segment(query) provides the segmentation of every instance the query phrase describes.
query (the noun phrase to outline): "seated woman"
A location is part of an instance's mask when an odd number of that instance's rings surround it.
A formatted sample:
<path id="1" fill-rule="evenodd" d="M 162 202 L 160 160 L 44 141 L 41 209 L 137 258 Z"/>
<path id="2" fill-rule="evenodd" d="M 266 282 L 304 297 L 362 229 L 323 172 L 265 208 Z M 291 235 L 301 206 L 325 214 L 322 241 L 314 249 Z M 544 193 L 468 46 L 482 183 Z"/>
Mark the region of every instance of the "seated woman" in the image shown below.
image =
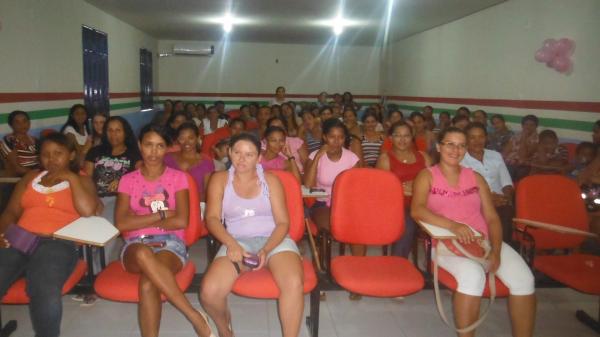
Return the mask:
<path id="1" fill-rule="evenodd" d="M 537 129 L 539 122 L 538 118 L 534 115 L 526 115 L 521 120 L 521 124 L 522 128 L 521 132 L 514 134 L 505 144 L 502 150 L 502 155 L 513 180 L 513 181 L 517 181 L 529 174 L 531 161 L 534 154 L 537 150 L 538 142 L 538 134 Z"/>
<path id="2" fill-rule="evenodd" d="M 86 107 L 81 104 L 75 104 L 70 109 L 67 122 L 61 127 L 60 132 L 65 134 L 70 139 L 74 142 L 77 150 L 77 156 L 78 164 L 82 165 L 87 153 L 92 146 L 92 140 L 87 122 L 88 114 Z"/>
<path id="3" fill-rule="evenodd" d="M 362 151 L 364 163 L 367 167 L 374 167 L 380 154 L 380 150 L 384 140 L 383 133 L 375 130 L 378 124 L 375 114 L 368 112 L 362 116 L 363 130 L 361 141 Z"/>
<path id="4" fill-rule="evenodd" d="M 293 156 L 300 173 L 303 173 L 305 164 L 308 159 L 308 152 L 307 147 L 303 139 L 299 137 L 290 136 L 287 132 L 285 118 L 273 117 L 267 121 L 267 127 L 276 126 L 282 128 L 285 132 L 285 143 L 290 151 L 292 157 Z M 261 146 L 263 150 L 266 148 L 266 144 L 263 139 Z"/>
<path id="5" fill-rule="evenodd" d="M 158 336 L 162 305 L 161 293 L 185 316 L 199 336 L 207 337 L 212 335 L 205 316 L 196 310 L 181 291 L 176 283 L 175 274 L 180 271 L 189 258 L 183 237 L 184 230 L 188 224 L 189 206 L 187 177 L 184 173 L 166 166 L 163 161 L 167 148 L 170 144 L 168 136 L 164 127 L 152 124 L 144 126 L 140 132 L 139 141 L 143 163 L 139 169 L 125 175 L 120 179 L 115 216 L 116 225 L 126 241 L 121 253 L 121 261 L 128 272 L 141 274 L 139 285 L 139 328 L 142 336 Z"/>
<path id="6" fill-rule="evenodd" d="M 30 171 L 39 167 L 39 160 L 38 156 L 39 148 L 39 143 L 37 139 L 29 134 L 31 125 L 29 116 L 25 111 L 15 110 L 8 115 L 8 124 L 13 131 L 12 133 L 5 135 L 0 143 L 0 153 L 5 164 L 5 168 L 7 176 L 22 176 Z"/>
<path id="7" fill-rule="evenodd" d="M 188 117 L 187 113 L 183 112 L 174 112 L 167 121 L 166 126 L 167 132 L 171 140 L 171 143 L 175 145 L 177 137 L 178 131 L 179 126 L 191 120 Z M 177 146 L 175 146 L 177 152 L 179 150 Z"/>
<path id="8" fill-rule="evenodd" d="M 101 144 L 103 135 L 104 127 L 105 124 L 107 120 L 107 118 L 106 114 L 102 112 L 97 112 L 92 118 L 92 146 L 97 146 Z"/>
<path id="9" fill-rule="evenodd" d="M 229 154 L 233 165 L 228 171 L 215 173 L 209 182 L 206 221 L 208 229 L 222 245 L 204 277 L 199 297 L 203 306 L 216 324 L 220 337 L 229 337 L 233 335 L 231 324 L 231 315 L 227 305 L 227 297 L 240 272 L 249 270 L 242 263 L 243 258 L 255 253 L 259 259 L 258 269 L 265 267 L 269 268 L 280 291 L 278 307 L 284 337 L 298 336 L 304 308 L 303 283 L 303 269 L 298 249 L 294 241 L 288 237 L 289 220 L 283 187 L 276 176 L 263 170 L 259 162 L 260 143 L 253 134 L 243 133 L 231 138 Z"/>
<path id="10" fill-rule="evenodd" d="M 485 148 L 487 137 L 487 132 L 484 124 L 477 122 L 472 122 L 466 127 L 465 131 L 467 135 L 467 151 L 461 162 L 462 166 L 469 168 L 480 174 L 484 178 L 488 185 L 491 192 L 492 202 L 501 220 L 503 241 L 508 243 L 512 242 L 512 232 L 514 212 L 513 201 L 514 193 L 514 189 L 511 177 L 500 153 Z"/>
<path id="11" fill-rule="evenodd" d="M 31 321 L 36 336 L 59 337 L 62 314 L 62 287 L 73 271 L 78 260 L 78 255 L 75 242 L 52 239 L 51 234 L 80 217 L 94 215 L 97 205 L 97 198 L 92 180 L 88 177 L 78 175 L 78 169 L 75 146 L 64 134 L 54 133 L 42 140 L 40 160 L 45 171 L 33 170 L 27 173 L 17 184 L 7 207 L 0 218 L 0 232 L 4 233 L 9 225 L 18 226 L 42 238 L 40 243 L 30 255 L 23 253 L 15 248 L 0 233 L 0 297 L 1 299 L 13 282 L 23 275 L 26 279 Z"/>
<path id="12" fill-rule="evenodd" d="M 265 137 L 266 149 L 261 152 L 260 163 L 265 170 L 285 170 L 293 174 L 301 184 L 301 175 L 293 155 L 289 147 L 286 143 L 286 134 L 283 128 L 276 126 L 269 126 L 265 132 Z"/>
<path id="13" fill-rule="evenodd" d="M 84 172 L 93 179 L 97 192 L 101 202 L 101 216 L 105 218 L 112 223 L 116 222 L 114 216 L 117 193 L 119 182 L 122 176 L 140 167 L 141 165 L 141 157 L 135 136 L 127 120 L 120 116 L 112 116 L 105 125 L 102 135 L 103 140 L 101 145 L 94 147 L 87 153 L 84 164 Z M 104 248 L 107 263 L 117 259 L 122 243 L 120 240 L 112 240 Z"/>
<path id="14" fill-rule="evenodd" d="M 568 160 L 568 152 L 566 148 L 558 144 L 559 140 L 557 134 L 552 130 L 544 130 L 539 134 L 538 141 L 539 139 L 537 150 L 532 156 L 530 166 L 531 166 L 530 175 L 537 174 L 566 174 L 569 170 L 570 166 Z"/>
<path id="15" fill-rule="evenodd" d="M 415 145 L 417 150 L 429 153 L 432 150 L 435 139 L 433 132 L 428 129 L 424 116 L 420 112 L 416 111 L 411 113 L 410 117 L 410 121 L 412 122 L 414 133 L 414 139 Z"/>
<path id="16" fill-rule="evenodd" d="M 333 183 L 338 174 L 359 165 L 359 159 L 352 151 L 348 150 L 344 147 L 346 141 L 348 137 L 348 131 L 343 123 L 338 119 L 333 118 L 326 120 L 323 124 L 323 144 L 319 150 L 311 153 L 308 160 L 304 176 L 304 183 L 307 187 L 312 188 L 317 187 L 325 190 L 326 194 L 331 194 Z M 331 197 L 325 198 L 318 198 L 316 203 L 310 208 L 310 216 L 315 223 L 320 229 L 329 231 L 330 227 L 330 207 Z M 363 245 L 351 245 L 352 255 L 365 255 L 367 248 Z"/>
<path id="17" fill-rule="evenodd" d="M 292 107 L 292 103 L 283 103 L 281 106 L 281 116 L 284 120 L 287 132 L 289 136 L 294 137 L 298 137 L 299 131 L 299 127 L 301 120 L 296 115 Z"/>
<path id="18" fill-rule="evenodd" d="M 413 136 L 411 127 L 405 121 L 400 121 L 393 124 L 389 129 L 389 136 L 391 139 L 392 149 L 382 153 L 377 161 L 376 168 L 387 170 L 395 174 L 402 183 L 404 195 L 405 221 L 405 228 L 403 236 L 391 246 L 393 255 L 407 257 L 412 249 L 414 237 L 416 230 L 416 225 L 410 214 L 410 207 L 412 196 L 413 186 L 413 182 L 419 172 L 426 167 L 431 166 L 431 158 L 424 152 L 414 149 L 413 142 Z"/>
<path id="19" fill-rule="evenodd" d="M 181 150 L 177 152 L 171 152 L 165 156 L 165 165 L 169 167 L 189 173 L 195 180 L 198 190 L 198 194 L 201 202 L 205 202 L 205 187 L 212 172 L 216 171 L 213 160 L 205 156 L 198 152 L 198 142 L 200 135 L 200 131 L 194 122 L 188 122 L 183 124 L 178 128 L 176 140 L 180 146 Z"/>
<path id="20" fill-rule="evenodd" d="M 204 130 L 203 134 L 206 136 L 214 132 L 218 129 L 223 127 L 227 125 L 227 120 L 219 117 L 219 112 L 215 106 L 210 106 L 207 110 L 206 117 L 202 121 L 202 125 L 204 126 Z"/>
<path id="21" fill-rule="evenodd" d="M 303 125 L 300 129 L 299 137 L 303 140 L 306 145 L 308 154 L 318 150 L 321 145 L 321 133 L 322 129 L 318 115 L 312 110 L 308 109 L 303 111 L 301 116 L 303 121 Z M 329 107 L 326 106 L 322 108 L 330 111 Z"/>
<path id="22" fill-rule="evenodd" d="M 510 291 L 508 307 L 512 325 L 513 336 L 518 337 L 532 336 L 535 320 L 536 299 L 534 293 L 534 278 L 529 268 L 520 255 L 507 244 L 502 242 L 502 231 L 500 221 L 494 207 L 489 189 L 484 179 L 472 170 L 461 166 L 460 163 L 465 154 L 467 146 L 466 132 L 454 127 L 450 127 L 440 132 L 436 148 L 440 154 L 440 163 L 421 172 L 414 181 L 411 213 L 414 219 L 448 229 L 455 234 L 460 242 L 465 243 L 474 241 L 474 234 L 469 226 L 483 234 L 490 241 L 491 249 L 488 271 L 494 271 Z M 444 254 L 439 256 L 439 265 L 453 275 L 458 285 L 453 298 L 453 304 L 456 327 L 463 328 L 473 323 L 479 316 L 480 301 L 486 282 L 486 272 L 481 265 L 468 258 Z M 474 336 L 474 330 L 459 336 Z"/>

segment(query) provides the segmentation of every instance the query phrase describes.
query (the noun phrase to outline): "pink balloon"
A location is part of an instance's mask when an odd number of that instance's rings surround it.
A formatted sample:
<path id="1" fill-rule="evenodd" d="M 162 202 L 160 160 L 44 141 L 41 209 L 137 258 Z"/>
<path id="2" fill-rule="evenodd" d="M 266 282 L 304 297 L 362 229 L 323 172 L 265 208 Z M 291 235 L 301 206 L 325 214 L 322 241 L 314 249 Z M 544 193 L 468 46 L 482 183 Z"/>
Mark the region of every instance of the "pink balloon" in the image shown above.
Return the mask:
<path id="1" fill-rule="evenodd" d="M 545 39 L 543 43 L 543 48 L 548 50 L 549 51 L 553 50 L 554 46 L 557 42 L 555 39 Z"/>
<path id="2" fill-rule="evenodd" d="M 572 65 L 571 61 L 568 57 L 564 56 L 561 56 L 554 58 L 551 63 L 552 67 L 556 70 L 562 73 L 566 73 L 570 70 Z"/>
<path id="3" fill-rule="evenodd" d="M 552 60 L 553 55 L 544 48 L 540 48 L 535 54 L 535 60 L 539 62 L 544 62 L 542 63 L 548 62 Z"/>
<path id="4" fill-rule="evenodd" d="M 557 54 L 562 55 L 570 55 L 573 51 L 574 47 L 574 43 L 575 42 L 570 39 L 566 38 L 562 38 L 554 45 L 556 50 Z"/>

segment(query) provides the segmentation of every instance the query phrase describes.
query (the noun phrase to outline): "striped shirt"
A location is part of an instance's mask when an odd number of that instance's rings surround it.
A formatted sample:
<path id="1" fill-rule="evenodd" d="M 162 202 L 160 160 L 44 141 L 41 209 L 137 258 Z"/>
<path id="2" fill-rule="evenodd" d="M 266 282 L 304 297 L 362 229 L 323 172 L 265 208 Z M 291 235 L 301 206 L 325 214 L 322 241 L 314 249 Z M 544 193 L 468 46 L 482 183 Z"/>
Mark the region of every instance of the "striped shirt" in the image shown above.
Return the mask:
<path id="1" fill-rule="evenodd" d="M 369 140 L 363 135 L 361 142 L 362 149 L 364 162 L 370 167 L 374 167 L 376 163 L 380 153 L 381 146 L 383 143 L 383 139 L 381 136 L 376 140 Z"/>
<path id="2" fill-rule="evenodd" d="M 5 160 L 11 152 L 16 151 L 16 158 L 19 165 L 26 168 L 37 168 L 39 165 L 38 153 L 39 155 L 39 144 L 37 139 L 28 135 L 28 141 L 22 141 L 13 134 L 10 134 L 3 137 L 2 141 L 0 143 L 0 153 Z"/>
<path id="3" fill-rule="evenodd" d="M 306 131 L 305 135 L 305 139 L 307 147 L 308 153 L 311 153 L 320 149 L 321 145 L 321 141 L 318 139 L 314 138 L 312 134 L 308 131 Z"/>

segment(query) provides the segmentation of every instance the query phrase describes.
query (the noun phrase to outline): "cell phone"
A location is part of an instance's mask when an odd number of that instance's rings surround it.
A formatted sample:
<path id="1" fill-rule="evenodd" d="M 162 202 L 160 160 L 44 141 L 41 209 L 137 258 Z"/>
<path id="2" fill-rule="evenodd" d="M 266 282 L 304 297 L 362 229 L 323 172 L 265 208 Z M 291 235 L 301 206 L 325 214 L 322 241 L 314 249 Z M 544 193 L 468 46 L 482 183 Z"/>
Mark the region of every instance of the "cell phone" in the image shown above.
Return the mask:
<path id="1" fill-rule="evenodd" d="M 325 192 L 325 190 L 321 188 L 310 188 L 309 191 L 310 193 L 321 192 Z"/>
<path id="2" fill-rule="evenodd" d="M 254 269 L 258 267 L 260 263 L 260 259 L 256 254 L 252 254 L 249 256 L 245 257 L 242 259 L 242 263 L 246 266 L 251 269 Z"/>

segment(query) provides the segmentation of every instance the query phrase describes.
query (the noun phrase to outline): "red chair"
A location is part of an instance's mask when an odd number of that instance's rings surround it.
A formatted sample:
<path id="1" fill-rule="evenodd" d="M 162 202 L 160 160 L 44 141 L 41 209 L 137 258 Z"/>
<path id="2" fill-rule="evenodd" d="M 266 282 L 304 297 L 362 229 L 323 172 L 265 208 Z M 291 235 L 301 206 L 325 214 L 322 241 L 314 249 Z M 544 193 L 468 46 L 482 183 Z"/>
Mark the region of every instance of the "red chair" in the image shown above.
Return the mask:
<path id="1" fill-rule="evenodd" d="M 559 145 L 563 147 L 567 150 L 568 154 L 568 158 L 569 162 L 573 161 L 575 159 L 576 153 L 576 149 L 578 145 L 579 144 L 573 143 L 563 143 Z"/>
<path id="2" fill-rule="evenodd" d="M 353 168 L 338 175 L 333 186 L 331 209 L 331 236 L 340 243 L 371 245 L 387 245 L 399 240 L 404 230 L 403 190 L 400 182 L 392 172 L 367 168 Z M 331 275 L 339 285 L 353 293 L 362 295 L 380 297 L 395 297 L 407 295 L 417 292 L 424 287 L 424 277 L 406 258 L 394 256 L 337 256 L 331 262 Z"/>
<path id="3" fill-rule="evenodd" d="M 277 175 L 285 189 L 286 199 L 290 220 L 289 234 L 292 239 L 297 242 L 302 239 L 304 232 L 304 217 L 302 203 L 302 196 L 300 184 L 290 172 L 275 170 L 270 172 Z M 271 299 L 277 299 L 279 296 L 279 290 L 275 282 L 271 273 L 266 267 L 258 271 L 244 273 L 237 279 L 233 287 L 232 291 L 238 295 L 252 298 Z M 310 316 L 306 318 L 306 322 L 312 337 L 318 337 L 320 296 L 317 284 L 317 277 L 311 261 L 303 258 L 304 276 L 304 293 L 310 293 Z"/>
<path id="4" fill-rule="evenodd" d="M 215 145 L 220 141 L 231 136 L 231 131 L 228 126 L 227 126 L 216 129 L 213 133 L 204 136 L 201 148 L 201 153 L 212 159 L 214 158 L 214 154 L 212 148 Z"/>
<path id="5" fill-rule="evenodd" d="M 2 304 L 28 304 L 30 300 L 26 291 L 26 282 L 24 276 L 11 285 L 7 292 L 2 299 Z M 63 295 L 72 290 L 79 282 L 87 272 L 88 268 L 86 262 L 80 259 L 77 263 L 74 270 L 63 286 L 62 291 Z M 2 320 L 0 314 L 0 336 L 4 337 L 8 337 L 17 327 L 16 321 L 9 321 L 6 326 L 2 326 Z"/>
<path id="6" fill-rule="evenodd" d="M 97 294 L 102 297 L 111 300 L 125 302 L 139 302 L 139 296 L 138 292 L 140 275 L 125 271 L 120 261 L 114 261 L 107 266 L 103 271 L 99 273 L 94 284 L 94 288 Z M 202 235 L 206 235 L 207 231 L 200 217 L 200 207 L 196 184 L 192 177 L 187 173 L 189 188 L 189 209 L 190 213 L 188 226 L 185 231 L 184 238 L 187 246 L 189 246 L 197 241 Z M 190 286 L 195 275 L 196 269 L 192 262 L 188 261 L 176 275 L 176 280 L 180 289 L 184 291 Z M 162 301 L 166 300 L 163 294 Z"/>
<path id="7" fill-rule="evenodd" d="M 516 192 L 516 215 L 515 228 L 522 237 L 520 241 L 529 252 L 529 262 L 534 269 L 567 286 L 581 292 L 598 296 L 600 292 L 600 256 L 577 253 L 562 255 L 551 254 L 535 256 L 537 251 L 550 249 L 554 251 L 559 250 L 568 251 L 578 247 L 585 240 L 585 236 L 565 232 L 576 230 L 588 233 L 589 227 L 589 220 L 579 187 L 574 181 L 560 175 L 535 175 L 522 179 Z M 600 309 L 598 319 L 594 319 L 582 310 L 577 310 L 576 318 L 600 334 Z M 520 222 L 516 219 L 530 220 L 558 226 L 558 231 L 546 229 L 542 227 L 534 227 L 535 223 Z"/>

